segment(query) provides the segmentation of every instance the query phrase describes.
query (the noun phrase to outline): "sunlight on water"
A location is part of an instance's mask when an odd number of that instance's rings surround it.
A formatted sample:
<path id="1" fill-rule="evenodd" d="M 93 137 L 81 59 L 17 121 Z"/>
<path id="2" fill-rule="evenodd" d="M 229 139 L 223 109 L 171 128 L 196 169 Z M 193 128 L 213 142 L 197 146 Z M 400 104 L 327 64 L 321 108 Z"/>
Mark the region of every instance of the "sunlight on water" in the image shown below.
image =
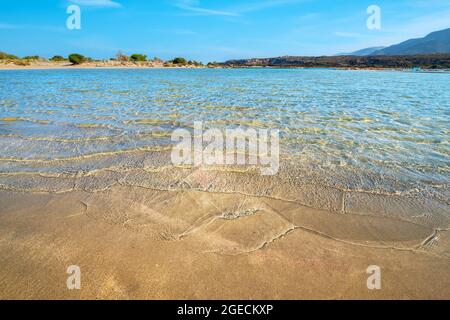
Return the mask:
<path id="1" fill-rule="evenodd" d="M 447 186 L 449 182 L 450 74 L 419 74 L 396 72 L 346 71 L 328 70 L 226 69 L 200 70 L 80 70 L 0 71 L 0 148 L 2 161 L 27 160 L 75 159 L 87 155 L 153 150 L 170 144 L 170 134 L 177 127 L 191 128 L 195 121 L 205 121 L 208 126 L 222 128 L 236 126 L 279 129 L 281 133 L 282 158 L 334 172 L 340 168 L 350 171 L 366 172 L 410 182 L 420 181 L 433 186 Z M 0 164 L 0 171 L 8 171 L 7 166 Z"/>

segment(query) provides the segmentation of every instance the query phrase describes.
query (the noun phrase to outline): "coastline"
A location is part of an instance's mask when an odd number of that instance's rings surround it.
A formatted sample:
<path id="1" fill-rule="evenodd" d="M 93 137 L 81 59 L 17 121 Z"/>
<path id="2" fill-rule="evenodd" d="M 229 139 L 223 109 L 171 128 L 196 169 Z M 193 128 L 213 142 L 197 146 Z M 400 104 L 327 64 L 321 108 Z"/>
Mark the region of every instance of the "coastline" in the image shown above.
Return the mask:
<path id="1" fill-rule="evenodd" d="M 106 70 L 129 69 L 322 69 L 352 71 L 410 71 L 405 69 L 385 68 L 346 68 L 324 67 L 248 67 L 244 66 L 238 67 L 231 67 L 221 66 L 209 67 L 205 66 L 203 67 L 181 66 L 155 66 L 125 65 L 105 66 L 92 64 L 70 65 L 72 64 L 58 65 L 34 65 L 26 66 L 8 65 L 0 64 L 0 70 L 7 70 L 11 71 L 16 70 L 68 70 L 93 69 Z"/>
<path id="2" fill-rule="evenodd" d="M 112 65 L 106 65 L 94 63 L 88 63 L 76 65 L 70 64 L 51 64 L 47 63 L 43 64 L 34 64 L 26 66 L 22 66 L 13 64 L 4 64 L 0 63 L 0 70 L 10 71 L 25 70 L 101 70 L 140 69 L 144 70 L 147 69 L 225 69 L 304 69 L 308 70 L 321 69 L 347 71 L 387 71 L 419 73 L 444 74 L 449 74 L 450 70 L 444 69 L 436 69 L 430 70 L 426 69 L 418 71 L 413 71 L 407 68 L 377 67 L 326 67 L 316 66 L 318 67 L 284 66 L 214 66 L 210 67 L 206 66 L 201 67 L 195 66 L 165 66 L 159 65 L 153 66 L 149 65 L 129 64 L 124 65 L 120 64 Z"/>

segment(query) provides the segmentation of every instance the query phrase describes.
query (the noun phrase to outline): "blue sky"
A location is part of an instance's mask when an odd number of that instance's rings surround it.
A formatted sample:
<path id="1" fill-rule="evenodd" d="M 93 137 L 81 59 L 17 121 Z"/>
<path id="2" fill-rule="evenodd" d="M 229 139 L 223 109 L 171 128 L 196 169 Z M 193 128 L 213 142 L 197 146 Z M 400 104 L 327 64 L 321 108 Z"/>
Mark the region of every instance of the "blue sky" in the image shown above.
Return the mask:
<path id="1" fill-rule="evenodd" d="M 0 0 L 0 50 L 20 55 L 39 55 L 47 57 L 57 54 L 64 55 L 77 52 L 96 58 L 110 58 L 119 50 L 127 54 L 141 53 L 166 59 L 180 56 L 203 61 L 222 61 L 233 58 L 264 57 L 287 55 L 331 55 L 373 46 L 391 45 L 413 37 L 422 37 L 430 32 L 450 27 L 450 0 L 360 0 L 356 1 L 342 0 L 124 0 Z M 81 9 L 81 30 L 70 30 L 66 29 L 67 7 L 71 4 L 78 4 Z M 369 5 L 377 5 L 381 8 L 382 30 L 369 30 L 366 25 L 368 16 L 366 11 Z"/>

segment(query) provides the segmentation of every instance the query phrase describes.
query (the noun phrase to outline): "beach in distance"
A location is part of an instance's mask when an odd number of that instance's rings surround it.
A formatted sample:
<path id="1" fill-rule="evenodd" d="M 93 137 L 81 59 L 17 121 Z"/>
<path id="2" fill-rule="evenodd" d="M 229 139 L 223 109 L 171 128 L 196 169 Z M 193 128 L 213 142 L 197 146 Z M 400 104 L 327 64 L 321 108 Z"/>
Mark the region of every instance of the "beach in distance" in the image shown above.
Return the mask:
<path id="1" fill-rule="evenodd" d="M 301 57 L 289 56 L 273 58 L 231 60 L 223 62 L 211 62 L 205 63 L 180 58 L 164 61 L 158 58 L 134 61 L 124 56 L 123 61 L 118 58 L 113 58 L 106 60 L 95 60 L 83 57 L 82 61 L 73 63 L 66 58 L 58 56 L 48 59 L 42 58 L 38 56 L 19 58 L 15 56 L 0 52 L 0 70 L 33 69 L 84 69 L 101 68 L 106 69 L 129 68 L 208 68 L 327 68 L 345 70 L 408 70 L 435 72 L 450 72 L 450 54 L 427 54 L 403 56 L 338 56 L 308 57 Z"/>
<path id="2" fill-rule="evenodd" d="M 0 299 L 450 299 L 450 108 L 449 73 L 435 73 L 307 68 L 247 68 L 189 64 L 90 62 L 73 67 L 68 62 L 38 62 L 24 66 L 0 64 L 0 86 Z M 274 145 L 279 147 L 279 159 L 268 158 L 273 170 L 269 176 L 252 159 L 251 150 L 244 149 L 243 163 L 219 164 L 196 163 L 195 148 L 191 164 L 174 163 L 175 132 L 190 134 L 195 142 L 199 122 L 203 129 L 224 134 L 233 129 L 261 134 L 277 130 L 265 152 L 274 156 Z M 81 271 L 81 290 L 67 290 L 68 266 L 77 266 Z M 381 270 L 381 281 L 370 282 L 372 271 Z"/>

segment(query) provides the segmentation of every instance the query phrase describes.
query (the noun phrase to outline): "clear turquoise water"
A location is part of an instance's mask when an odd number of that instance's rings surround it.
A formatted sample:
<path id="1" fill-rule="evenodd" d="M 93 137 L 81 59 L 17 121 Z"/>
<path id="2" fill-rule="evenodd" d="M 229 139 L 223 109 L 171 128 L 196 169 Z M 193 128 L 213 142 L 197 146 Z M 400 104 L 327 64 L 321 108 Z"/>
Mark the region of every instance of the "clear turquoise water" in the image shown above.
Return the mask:
<path id="1" fill-rule="evenodd" d="M 168 69 L 144 70 L 48 70 L 0 71 L 0 172 L 12 170 L 7 164 L 12 160 L 69 158 L 90 154 L 142 149 L 170 143 L 170 132 L 178 127 L 191 127 L 194 121 L 205 121 L 211 127 L 247 126 L 279 129 L 281 133 L 281 156 L 331 173 L 342 168 L 348 171 L 366 172 L 412 183 L 419 182 L 448 190 L 450 165 L 450 74 L 421 74 L 400 72 L 344 71 L 330 70 L 224 69 L 175 70 Z"/>

